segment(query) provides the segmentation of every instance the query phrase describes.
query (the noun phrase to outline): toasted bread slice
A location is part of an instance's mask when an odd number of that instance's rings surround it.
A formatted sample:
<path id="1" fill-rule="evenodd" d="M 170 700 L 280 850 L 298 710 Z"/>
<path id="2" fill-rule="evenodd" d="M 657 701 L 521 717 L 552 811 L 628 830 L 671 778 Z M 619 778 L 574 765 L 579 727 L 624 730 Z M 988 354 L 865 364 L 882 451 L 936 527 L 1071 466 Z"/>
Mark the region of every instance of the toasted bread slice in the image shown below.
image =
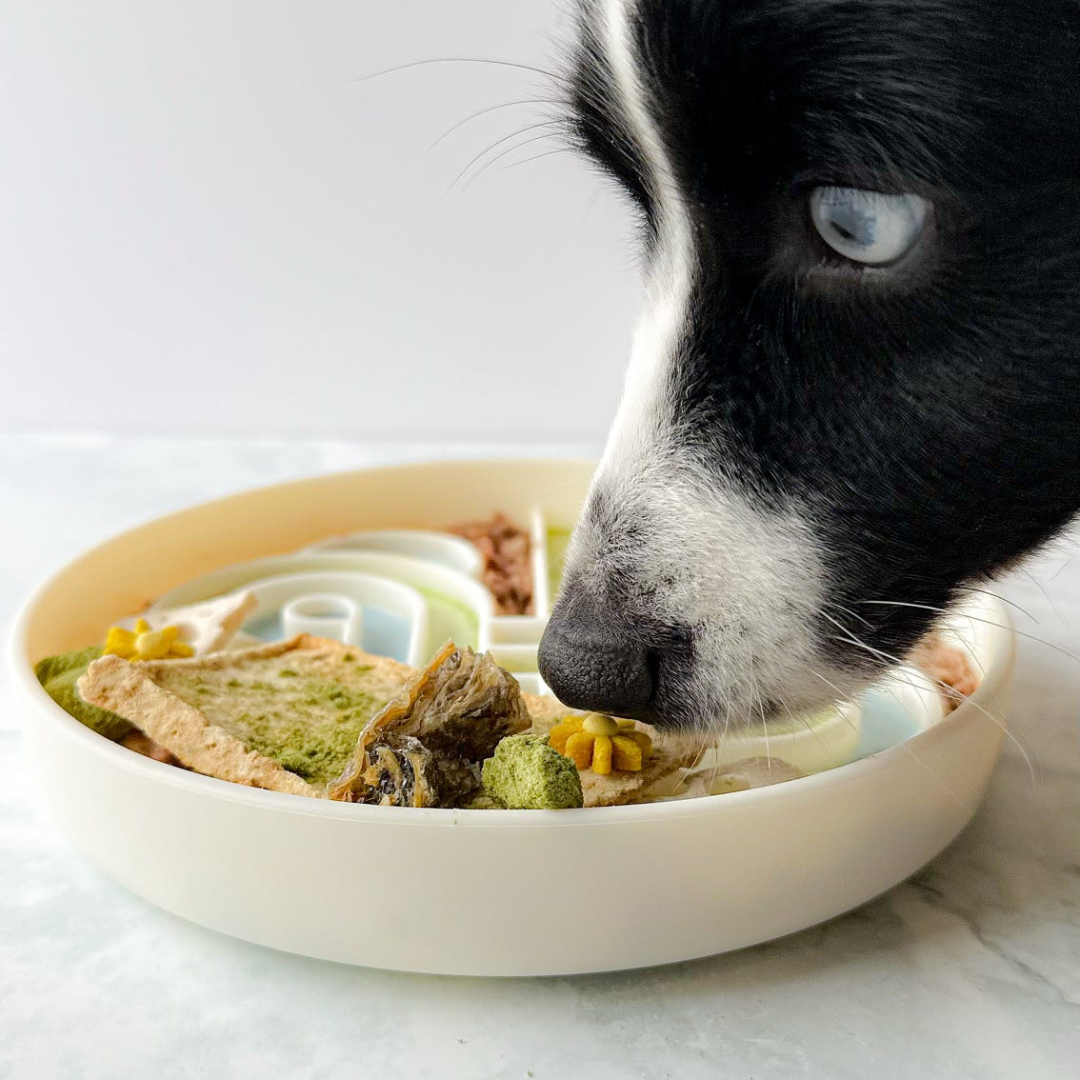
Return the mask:
<path id="1" fill-rule="evenodd" d="M 110 702 L 109 709 L 128 720 L 187 766 L 201 773 L 245 785 L 309 796 L 322 796 L 325 784 L 339 775 L 353 752 L 359 732 L 370 717 L 390 699 L 412 671 L 408 666 L 324 639 L 303 635 L 289 641 L 197 658 L 132 663 L 110 655 L 94 662 L 79 681 L 79 692 L 89 703 Z"/>

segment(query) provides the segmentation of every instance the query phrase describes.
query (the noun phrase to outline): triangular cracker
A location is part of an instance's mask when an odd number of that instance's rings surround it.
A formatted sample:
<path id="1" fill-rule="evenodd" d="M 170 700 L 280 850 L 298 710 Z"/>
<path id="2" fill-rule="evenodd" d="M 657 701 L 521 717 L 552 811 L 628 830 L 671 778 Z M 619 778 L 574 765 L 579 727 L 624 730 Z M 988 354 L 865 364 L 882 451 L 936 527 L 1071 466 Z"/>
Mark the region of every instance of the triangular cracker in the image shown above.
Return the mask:
<path id="1" fill-rule="evenodd" d="M 369 655 L 333 641 L 302 635 L 292 640 L 200 658 L 129 662 L 110 655 L 94 662 L 78 682 L 81 697 L 123 716 L 191 769 L 231 782 L 319 798 L 326 783 L 340 772 L 351 754 L 364 723 L 397 691 L 412 669 L 393 660 Z"/>

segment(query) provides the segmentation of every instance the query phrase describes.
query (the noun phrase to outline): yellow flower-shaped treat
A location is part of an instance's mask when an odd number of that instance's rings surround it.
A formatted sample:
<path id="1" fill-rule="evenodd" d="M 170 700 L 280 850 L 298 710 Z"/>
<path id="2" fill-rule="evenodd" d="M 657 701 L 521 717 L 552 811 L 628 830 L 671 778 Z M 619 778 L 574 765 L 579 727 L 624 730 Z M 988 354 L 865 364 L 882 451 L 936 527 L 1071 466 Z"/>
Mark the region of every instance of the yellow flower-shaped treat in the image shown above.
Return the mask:
<path id="1" fill-rule="evenodd" d="M 144 619 L 139 619 L 132 631 L 114 625 L 108 630 L 103 653 L 107 655 L 115 655 L 128 660 L 151 660 L 190 657 L 195 653 L 192 647 L 180 639 L 180 629 L 175 626 L 167 626 L 155 631 Z"/>
<path id="2" fill-rule="evenodd" d="M 614 771 L 639 772 L 652 749 L 651 738 L 644 732 L 637 730 L 632 721 L 620 721 L 600 713 L 591 713 L 584 716 L 571 716 L 557 724 L 549 734 L 549 745 L 573 760 L 579 771 L 590 769 L 598 775 L 607 775 Z"/>

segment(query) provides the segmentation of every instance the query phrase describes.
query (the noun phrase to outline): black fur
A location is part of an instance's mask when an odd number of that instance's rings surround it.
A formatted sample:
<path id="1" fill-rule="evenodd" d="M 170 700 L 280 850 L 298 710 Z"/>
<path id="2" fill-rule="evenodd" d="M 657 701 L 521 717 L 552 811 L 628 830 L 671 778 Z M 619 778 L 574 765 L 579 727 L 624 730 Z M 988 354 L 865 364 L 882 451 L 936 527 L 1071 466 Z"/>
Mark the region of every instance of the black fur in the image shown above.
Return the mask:
<path id="1" fill-rule="evenodd" d="M 1057 533 L 1080 508 L 1080 3 L 1074 0 L 640 0 L 634 25 L 641 79 L 695 227 L 697 261 L 691 331 L 675 369 L 674 399 L 682 438 L 704 449 L 717 476 L 736 477 L 766 506 L 794 497 L 810 508 L 828 560 L 830 601 L 858 615 L 858 636 L 889 655 L 905 652 L 964 586 L 990 577 Z M 917 251 L 893 268 L 863 272 L 829 252 L 808 221 L 809 191 L 828 184 L 921 195 L 933 203 L 933 220 Z M 610 78 L 590 29 L 588 6 L 576 68 L 577 131 L 586 150 L 630 191 L 650 234 L 656 218 L 639 152 L 611 103 Z M 867 665 L 867 654 L 836 641 L 846 666 Z M 876 606 L 879 599 L 923 606 Z"/>

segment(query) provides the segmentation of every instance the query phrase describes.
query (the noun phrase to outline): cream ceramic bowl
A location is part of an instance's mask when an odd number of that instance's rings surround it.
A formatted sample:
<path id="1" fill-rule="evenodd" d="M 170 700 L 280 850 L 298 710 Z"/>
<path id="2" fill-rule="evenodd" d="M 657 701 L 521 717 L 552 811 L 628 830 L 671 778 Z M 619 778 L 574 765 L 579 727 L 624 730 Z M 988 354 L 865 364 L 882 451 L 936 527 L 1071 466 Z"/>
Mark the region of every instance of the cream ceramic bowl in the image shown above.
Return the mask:
<path id="1" fill-rule="evenodd" d="M 592 467 L 586 462 L 498 461 L 375 469 L 274 486 L 202 505 L 138 527 L 78 557 L 39 589 L 17 619 L 12 654 L 27 755 L 42 801 L 61 829 L 88 858 L 128 888 L 171 912 L 216 930 L 271 947 L 335 961 L 409 971 L 471 975 L 550 975 L 634 968 L 721 953 L 795 932 L 865 903 L 921 868 L 956 837 L 977 809 L 999 749 L 1014 653 L 1006 613 L 996 601 L 981 600 L 971 608 L 969 645 L 986 676 L 973 699 L 917 737 L 860 762 L 774 787 L 679 802 L 555 812 L 411 810 L 331 803 L 248 789 L 159 764 L 106 741 L 74 721 L 45 695 L 33 676 L 33 660 L 96 641 L 109 621 L 200 575 L 234 562 L 294 551 L 332 536 L 362 529 L 431 528 L 501 510 L 524 520 L 539 503 L 566 517 L 583 496 Z"/>

